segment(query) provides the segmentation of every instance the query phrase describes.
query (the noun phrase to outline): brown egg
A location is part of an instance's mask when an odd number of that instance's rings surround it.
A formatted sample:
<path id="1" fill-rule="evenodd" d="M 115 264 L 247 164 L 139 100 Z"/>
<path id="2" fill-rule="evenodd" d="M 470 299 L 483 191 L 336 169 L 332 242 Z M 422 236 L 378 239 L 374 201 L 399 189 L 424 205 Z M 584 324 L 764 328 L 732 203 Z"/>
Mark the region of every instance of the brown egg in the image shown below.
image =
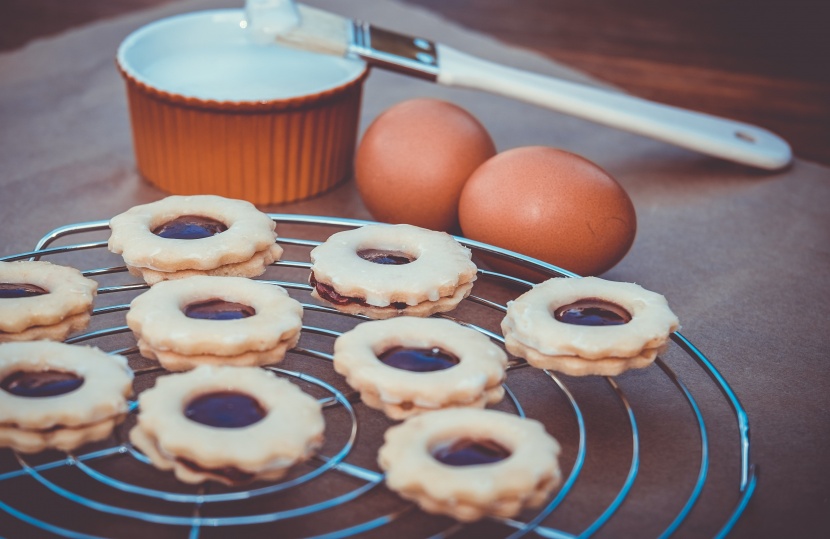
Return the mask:
<path id="1" fill-rule="evenodd" d="M 380 221 L 391 223 L 406 223 L 435 230 L 458 231 L 458 201 L 464 184 L 472 172 L 481 164 L 495 154 L 495 147 L 487 131 L 470 113 L 451 103 L 433 99 L 414 99 L 399 103 L 388 109 L 375 119 L 364 135 L 357 150 L 355 169 L 356 184 L 363 200 L 373 217 Z"/>
<path id="2" fill-rule="evenodd" d="M 636 214 L 630 198 L 617 181 L 597 165 L 575 154 L 549 147 L 522 147 L 503 152 L 481 165 L 468 180 L 460 197 L 459 214 L 461 227 L 466 237 L 518 252 L 553 264 L 583 276 L 599 275 L 612 267 L 625 256 L 633 242 L 636 231 Z"/>

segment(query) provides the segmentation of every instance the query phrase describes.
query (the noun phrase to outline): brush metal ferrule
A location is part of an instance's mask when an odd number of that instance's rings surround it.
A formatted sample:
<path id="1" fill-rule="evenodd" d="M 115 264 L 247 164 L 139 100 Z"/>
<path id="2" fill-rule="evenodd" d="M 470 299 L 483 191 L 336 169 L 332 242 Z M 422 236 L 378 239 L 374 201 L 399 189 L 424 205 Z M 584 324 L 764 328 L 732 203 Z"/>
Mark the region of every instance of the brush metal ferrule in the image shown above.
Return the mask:
<path id="1" fill-rule="evenodd" d="M 437 80 L 439 71 L 437 50 L 434 42 L 422 38 L 409 36 L 375 27 L 362 21 L 352 21 L 350 30 L 351 34 L 350 38 L 349 54 L 365 59 L 370 65 L 375 65 L 405 74 L 419 77 L 433 82 Z"/>

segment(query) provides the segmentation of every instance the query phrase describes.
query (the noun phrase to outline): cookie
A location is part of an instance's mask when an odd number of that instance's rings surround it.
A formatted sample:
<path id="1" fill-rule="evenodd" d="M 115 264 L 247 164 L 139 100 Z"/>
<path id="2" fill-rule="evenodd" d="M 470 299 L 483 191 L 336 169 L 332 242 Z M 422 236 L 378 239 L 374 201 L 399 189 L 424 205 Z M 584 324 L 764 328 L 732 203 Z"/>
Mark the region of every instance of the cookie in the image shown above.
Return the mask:
<path id="1" fill-rule="evenodd" d="M 398 317 L 393 319 L 365 322 L 338 337 L 334 346 L 334 368 L 340 374 L 345 376 L 348 384 L 360 393 L 362 401 L 369 407 L 383 411 L 389 417 L 397 420 L 428 411 L 451 407 L 465 406 L 482 408 L 488 404 L 500 401 L 504 395 L 503 383 L 507 361 L 507 354 L 483 334 L 446 319 L 430 318 Z"/>
<path id="2" fill-rule="evenodd" d="M 203 275 L 254 277 L 263 274 L 266 267 L 279 259 L 283 250 L 276 242 L 275 222 L 249 202 L 210 195 L 171 196 L 152 203 L 136 206 L 110 220 L 111 235 L 108 243 L 109 251 L 122 256 L 130 273 L 143 278 L 148 284 L 153 285 L 161 281 Z"/>
<path id="3" fill-rule="evenodd" d="M 523 358 L 535 367 L 554 370 L 575 376 L 592 375 L 615 376 L 629 369 L 642 368 L 651 364 L 666 347 L 671 333 L 679 328 L 678 319 L 670 309 L 664 296 L 647 290 L 633 283 L 614 282 L 594 277 L 577 278 L 554 278 L 539 284 L 507 305 L 507 313 L 501 324 L 507 350 L 511 353 Z"/>
<path id="4" fill-rule="evenodd" d="M 15 262 L 0 262 L 0 342 L 47 340 L 63 341 L 70 333 L 84 329 L 89 323 L 95 297 L 97 293 L 97 282 L 84 276 L 76 269 L 43 261 L 19 261 Z"/>
<path id="5" fill-rule="evenodd" d="M 283 359 L 287 350 L 293 348 L 298 342 L 302 325 L 303 307 L 281 287 L 241 277 L 194 276 L 184 279 L 160 282 L 133 300 L 126 318 L 127 324 L 134 333 L 142 356 L 159 361 L 167 370 L 176 371 L 188 370 L 202 364 L 220 364 L 240 366 L 254 366 L 275 363 Z"/>
<path id="6" fill-rule="evenodd" d="M 385 481 L 388 488 L 404 498 L 415 502 L 426 512 L 451 516 L 459 521 L 470 522 L 489 516 L 508 518 L 515 516 L 524 508 L 540 506 L 561 482 L 561 474 L 558 462 L 560 447 L 556 440 L 547 433 L 542 423 L 498 411 L 462 408 L 432 412 L 417 416 L 387 430 L 384 444 L 378 453 L 378 463 L 386 473 Z"/>
<path id="7" fill-rule="evenodd" d="M 470 292 L 477 274 L 477 268 L 471 260 L 471 251 L 459 244 L 451 235 L 409 225 L 385 225 L 377 224 L 337 233 L 311 251 L 312 266 L 309 281 L 313 288 L 312 296 L 327 302 L 340 311 L 353 314 L 360 314 L 376 319 L 384 319 L 402 315 L 425 317 L 438 312 L 453 310 Z"/>
<path id="8" fill-rule="evenodd" d="M 319 402 L 286 380 L 279 378 L 269 371 L 251 367 L 201 366 L 191 371 L 159 377 L 155 386 L 140 394 L 138 422 L 129 435 L 131 443 L 148 457 L 154 466 L 162 470 L 172 470 L 179 480 L 192 484 L 214 481 L 233 486 L 260 480 L 276 480 L 283 476 L 290 467 L 309 458 L 323 444 L 324 420 Z"/>
<path id="9" fill-rule="evenodd" d="M 96 348 L 47 341 L 0 343 L 0 447 L 8 447 L 24 453 L 34 453 L 49 449 L 70 451 L 86 443 L 106 438 L 123 419 L 128 409 L 127 399 L 132 393 L 133 374 L 124 357 L 108 354 Z"/>

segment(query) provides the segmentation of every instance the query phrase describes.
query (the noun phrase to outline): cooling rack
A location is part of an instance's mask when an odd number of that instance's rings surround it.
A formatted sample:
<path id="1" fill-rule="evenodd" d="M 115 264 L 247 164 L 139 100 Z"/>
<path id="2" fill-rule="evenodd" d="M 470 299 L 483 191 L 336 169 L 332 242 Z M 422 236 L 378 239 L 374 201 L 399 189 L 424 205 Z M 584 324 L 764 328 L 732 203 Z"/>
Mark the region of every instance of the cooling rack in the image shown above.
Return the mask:
<path id="1" fill-rule="evenodd" d="M 331 539 L 354 536 L 381 537 L 520 537 L 528 534 L 557 539 L 598 535 L 676 536 L 726 536 L 744 511 L 757 485 L 756 466 L 751 463 L 748 418 L 733 390 L 708 358 L 680 333 L 671 334 L 672 345 L 652 366 L 615 377 L 573 378 L 534 368 L 515 358 L 509 363 L 505 401 L 496 408 L 542 421 L 562 446 L 563 483 L 543 507 L 525 512 L 515 519 L 489 519 L 471 526 L 426 514 L 386 490 L 374 457 L 390 422 L 381 413 L 366 408 L 331 367 L 332 340 L 365 318 L 341 313 L 310 299 L 308 252 L 334 231 L 363 226 L 367 221 L 272 213 L 286 254 L 259 279 L 284 287 L 305 306 L 301 341 L 282 363 L 267 368 L 293 381 L 322 402 L 326 419 L 326 444 L 314 459 L 297 467 L 281 481 L 233 489 L 210 483 L 196 487 L 177 482 L 169 473 L 158 471 L 126 439 L 138 405 L 132 400 L 128 418 L 110 439 L 69 454 L 50 452 L 31 456 L 0 449 L 0 525 L 22 534 L 35 533 L 69 538 L 136 537 L 152 533 L 154 537 L 310 537 Z M 5 257 L 0 260 L 43 259 L 74 266 L 100 282 L 90 330 L 67 339 L 127 356 L 136 376 L 136 392 L 148 388 L 163 371 L 157 364 L 141 357 L 123 318 L 131 299 L 148 287 L 128 275 L 121 260 L 106 251 L 107 221 L 95 221 L 59 227 L 43 237 L 33 251 Z M 471 327 L 503 345 L 498 325 L 509 301 L 530 288 L 531 283 L 507 273 L 481 269 L 472 294 L 454 312 L 438 315 Z M 490 256 L 554 277 L 576 277 L 563 269 L 509 251 L 458 237 L 477 256 Z"/>

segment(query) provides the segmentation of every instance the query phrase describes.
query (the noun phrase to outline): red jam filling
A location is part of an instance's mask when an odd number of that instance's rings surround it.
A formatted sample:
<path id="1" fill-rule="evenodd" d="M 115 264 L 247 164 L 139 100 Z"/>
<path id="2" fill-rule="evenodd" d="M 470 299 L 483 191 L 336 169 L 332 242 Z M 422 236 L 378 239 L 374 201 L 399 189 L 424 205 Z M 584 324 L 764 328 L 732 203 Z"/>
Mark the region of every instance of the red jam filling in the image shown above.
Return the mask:
<path id="1" fill-rule="evenodd" d="M 555 319 L 567 324 L 586 326 L 609 326 L 627 324 L 631 319 L 630 313 L 620 306 L 607 301 L 595 298 L 585 298 L 570 304 L 559 307 L 554 312 Z"/>
<path id="2" fill-rule="evenodd" d="M 336 305 L 358 304 L 365 306 L 370 306 L 363 298 L 343 296 L 337 293 L 332 286 L 327 284 L 318 282 L 313 272 L 309 276 L 309 283 L 317 292 L 320 297 L 329 302 Z M 400 310 L 407 307 L 407 302 L 392 302 L 389 307 Z"/>
<path id="3" fill-rule="evenodd" d="M 159 226 L 152 231 L 154 235 L 169 239 L 178 239 L 189 240 L 207 238 L 225 231 L 229 228 L 223 223 L 213 218 L 195 215 L 185 215 L 178 217 Z"/>
<path id="4" fill-rule="evenodd" d="M 392 367 L 413 372 L 430 372 L 448 369 L 458 364 L 459 360 L 456 356 L 437 347 L 424 349 L 418 348 L 395 347 L 381 353 L 377 358 L 382 362 Z"/>
<path id="5" fill-rule="evenodd" d="M 266 411 L 256 399 L 246 394 L 232 391 L 220 391 L 200 395 L 187 404 L 183 414 L 189 419 L 195 422 L 212 427 L 223 428 L 243 428 L 258 422 L 266 416 Z"/>
<path id="6" fill-rule="evenodd" d="M 252 316 L 256 313 L 255 309 L 247 305 L 239 303 L 225 301 L 220 299 L 211 299 L 205 301 L 197 302 L 187 305 L 184 310 L 184 314 L 189 318 L 197 319 L 216 320 L 233 320 L 246 318 Z"/>
<path id="7" fill-rule="evenodd" d="M 451 466 L 465 466 L 491 464 L 504 460 L 510 456 L 511 452 L 498 443 L 489 439 L 479 440 L 463 438 L 453 442 L 441 445 L 432 450 L 432 456 L 438 461 Z"/>
<path id="8" fill-rule="evenodd" d="M 415 259 L 406 253 L 395 251 L 388 251 L 372 249 L 365 249 L 357 252 L 358 257 L 376 264 L 389 265 L 400 265 L 407 264 L 413 261 Z"/>
<path id="9" fill-rule="evenodd" d="M 32 297 L 47 294 L 48 291 L 36 285 L 25 283 L 0 283 L 0 299 L 8 299 Z"/>
<path id="10" fill-rule="evenodd" d="M 79 388 L 84 382 L 84 378 L 74 373 L 61 371 L 46 370 L 44 371 L 16 371 L 3 378 L 0 382 L 0 388 L 13 395 L 20 397 L 36 398 L 57 396 L 71 392 Z"/>

